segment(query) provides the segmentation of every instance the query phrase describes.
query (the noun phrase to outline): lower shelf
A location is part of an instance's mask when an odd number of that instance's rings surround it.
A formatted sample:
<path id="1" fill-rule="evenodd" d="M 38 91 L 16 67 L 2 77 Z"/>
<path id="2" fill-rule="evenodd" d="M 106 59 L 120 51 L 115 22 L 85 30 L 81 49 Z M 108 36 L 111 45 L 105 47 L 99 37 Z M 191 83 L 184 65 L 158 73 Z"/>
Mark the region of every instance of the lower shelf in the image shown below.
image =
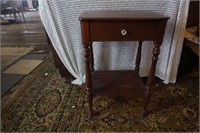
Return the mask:
<path id="1" fill-rule="evenodd" d="M 100 96 L 134 96 L 139 97 L 144 95 L 144 93 L 145 87 L 139 75 L 136 71 L 131 71 L 127 70 L 129 71 L 95 71 L 91 73 L 92 79 L 92 91 L 93 95 Z"/>

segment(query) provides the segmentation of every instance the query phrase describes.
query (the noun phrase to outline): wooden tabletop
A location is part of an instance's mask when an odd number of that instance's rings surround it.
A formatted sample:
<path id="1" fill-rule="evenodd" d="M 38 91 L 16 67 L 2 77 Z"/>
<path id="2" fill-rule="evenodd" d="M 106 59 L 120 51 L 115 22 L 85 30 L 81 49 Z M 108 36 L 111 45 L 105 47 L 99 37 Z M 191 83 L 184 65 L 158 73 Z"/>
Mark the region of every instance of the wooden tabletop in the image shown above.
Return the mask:
<path id="1" fill-rule="evenodd" d="M 149 10 L 112 10 L 106 11 L 100 10 L 102 11 L 87 11 L 81 14 L 81 17 L 80 15 L 79 20 L 147 20 L 164 19 L 168 19 L 170 18 L 166 16 Z"/>

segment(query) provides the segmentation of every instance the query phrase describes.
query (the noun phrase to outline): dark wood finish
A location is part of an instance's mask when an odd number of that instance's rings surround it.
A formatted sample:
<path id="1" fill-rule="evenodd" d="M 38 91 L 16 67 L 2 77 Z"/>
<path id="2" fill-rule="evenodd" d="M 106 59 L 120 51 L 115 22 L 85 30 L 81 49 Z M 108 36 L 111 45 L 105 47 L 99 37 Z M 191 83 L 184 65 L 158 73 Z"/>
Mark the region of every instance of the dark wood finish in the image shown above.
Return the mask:
<path id="1" fill-rule="evenodd" d="M 154 20 L 144 21 L 125 21 L 121 20 L 121 21 L 114 22 L 116 21 L 91 21 L 89 26 L 90 30 L 90 40 L 93 41 L 139 41 L 154 40 L 156 36 L 156 33 L 154 32 L 157 28 L 158 22 L 152 21 Z M 127 35 L 123 36 L 121 35 L 121 31 L 122 29 L 126 29 L 127 31 Z M 111 32 L 112 34 L 112 35 L 110 34 Z M 140 35 L 143 34 L 142 36 Z M 97 31 L 99 32 L 96 32 Z"/>
<path id="2" fill-rule="evenodd" d="M 110 11 L 102 10 L 100 11 L 87 11 L 81 14 L 79 18 L 79 20 L 84 21 L 102 21 L 113 20 L 117 21 L 126 20 L 135 20 L 133 21 L 140 20 L 161 20 L 170 18 L 161 14 L 146 10 L 114 10 Z"/>
<path id="3" fill-rule="evenodd" d="M 143 96 L 145 88 L 145 87 L 138 73 L 139 72 L 134 71 L 126 70 L 128 71 L 123 71 L 117 70 L 119 71 L 96 71 L 92 72 L 92 93 L 97 96 L 107 96 L 105 95 L 114 96 L 135 96 L 139 97 Z"/>
<path id="4" fill-rule="evenodd" d="M 143 113 L 144 116 L 147 115 L 147 107 L 153 92 L 153 87 L 152 89 L 154 78 L 156 65 L 158 58 L 158 56 L 160 52 L 160 45 L 159 45 L 155 43 L 155 46 L 153 50 L 153 55 L 151 67 L 147 82 L 147 88 L 146 88 L 144 100 Z"/>
<path id="5" fill-rule="evenodd" d="M 188 14 L 187 23 L 186 27 L 188 28 L 189 27 L 198 26 L 199 24 L 199 7 L 200 1 L 194 1 L 190 0 L 189 10 Z"/>
<path id="6" fill-rule="evenodd" d="M 79 18 L 81 22 L 82 41 L 84 49 L 85 64 L 86 78 L 87 98 L 89 106 L 90 115 L 92 118 L 93 114 L 92 103 L 93 95 L 97 95 L 122 96 L 128 96 L 133 95 L 139 96 L 143 92 L 144 97 L 143 116 L 147 115 L 147 107 L 151 97 L 153 91 L 153 87 L 152 89 L 154 78 L 156 65 L 160 51 L 160 47 L 162 43 L 164 35 L 166 24 L 169 17 L 164 16 L 150 11 L 124 11 L 89 11 L 82 14 Z M 94 41 L 139 41 L 139 43 L 135 66 L 136 71 L 95 71 L 91 72 L 90 64 L 94 64 L 93 56 L 91 44 Z M 146 41 L 147 40 L 154 41 L 155 46 L 153 50 L 153 54 L 152 63 L 147 82 L 147 87 L 144 88 L 144 86 L 138 74 L 140 65 L 142 41 Z"/>
<path id="7" fill-rule="evenodd" d="M 88 46 L 89 45 L 84 45 L 84 56 L 85 64 L 86 78 L 86 82 L 87 80 L 86 84 L 87 88 L 86 86 L 87 100 L 89 105 L 90 117 L 94 116 L 93 115 L 92 102 L 93 98 L 92 91 L 92 83 L 91 76 L 89 60 L 90 50 Z"/>
<path id="8" fill-rule="evenodd" d="M 93 50 L 93 46 L 91 42 L 90 44 L 90 67 L 91 71 L 94 71 L 94 63 Z"/>
<path id="9" fill-rule="evenodd" d="M 137 54 L 136 58 L 135 69 L 139 74 L 139 70 L 141 58 L 142 42 L 142 41 L 139 41 Z"/>

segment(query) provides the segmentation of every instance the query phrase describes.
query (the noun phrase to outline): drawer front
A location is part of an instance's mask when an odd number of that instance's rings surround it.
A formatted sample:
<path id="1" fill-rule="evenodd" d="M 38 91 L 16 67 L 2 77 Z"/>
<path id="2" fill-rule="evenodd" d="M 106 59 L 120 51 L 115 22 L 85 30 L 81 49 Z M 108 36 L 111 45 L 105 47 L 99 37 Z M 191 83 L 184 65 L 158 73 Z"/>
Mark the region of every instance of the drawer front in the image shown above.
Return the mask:
<path id="1" fill-rule="evenodd" d="M 155 21 L 113 21 L 92 21 L 89 23 L 90 37 L 90 41 L 140 41 L 151 40 L 155 40 L 159 22 Z"/>

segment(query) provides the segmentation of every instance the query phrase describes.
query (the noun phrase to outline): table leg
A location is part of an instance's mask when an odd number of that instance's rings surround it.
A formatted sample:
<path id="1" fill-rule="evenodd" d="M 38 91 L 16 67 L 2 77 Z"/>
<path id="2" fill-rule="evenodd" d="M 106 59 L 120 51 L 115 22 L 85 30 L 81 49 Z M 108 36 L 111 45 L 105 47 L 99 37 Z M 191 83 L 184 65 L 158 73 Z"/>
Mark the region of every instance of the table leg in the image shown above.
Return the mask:
<path id="1" fill-rule="evenodd" d="M 92 82 L 91 78 L 90 65 L 89 67 L 90 63 L 89 64 L 90 57 L 89 59 L 90 53 L 90 49 L 88 45 L 84 45 L 84 58 L 85 64 L 86 80 L 86 88 L 87 100 L 89 108 L 90 116 L 91 117 L 93 117 L 94 112 L 93 114 L 92 102 L 93 100 L 92 89 Z"/>
<path id="2" fill-rule="evenodd" d="M 91 71 L 94 71 L 94 63 L 93 50 L 93 46 L 91 41 L 90 43 L 90 67 Z"/>
<path id="3" fill-rule="evenodd" d="M 144 102 L 142 116 L 146 116 L 148 112 L 147 110 L 148 104 L 153 93 L 153 91 L 154 91 L 152 86 L 153 86 L 155 71 L 158 58 L 158 56 L 160 52 L 160 45 L 155 42 L 155 46 L 153 50 L 153 55 L 151 67 L 147 82 L 147 86 L 145 91 Z"/>
<path id="4" fill-rule="evenodd" d="M 136 61 L 135 66 L 135 70 L 139 73 L 140 64 L 141 58 L 141 53 L 142 45 L 142 41 L 139 41 L 137 52 Z"/>

